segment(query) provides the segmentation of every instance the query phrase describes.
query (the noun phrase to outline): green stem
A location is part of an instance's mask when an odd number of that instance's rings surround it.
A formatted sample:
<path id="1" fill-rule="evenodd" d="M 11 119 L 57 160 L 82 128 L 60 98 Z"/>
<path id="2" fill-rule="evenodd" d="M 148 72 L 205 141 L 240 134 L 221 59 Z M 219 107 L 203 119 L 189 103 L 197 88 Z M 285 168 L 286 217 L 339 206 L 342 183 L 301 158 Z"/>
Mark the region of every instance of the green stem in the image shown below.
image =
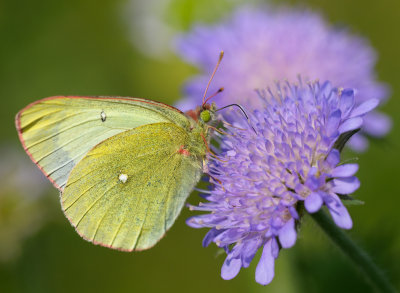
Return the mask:
<path id="1" fill-rule="evenodd" d="M 335 225 L 328 215 L 322 210 L 321 210 L 316 213 L 310 214 L 310 215 L 337 246 L 341 249 L 343 253 L 347 255 L 370 282 L 379 292 L 397 292 L 388 280 L 383 272 L 376 266 L 367 253 L 357 246 L 345 232 Z"/>

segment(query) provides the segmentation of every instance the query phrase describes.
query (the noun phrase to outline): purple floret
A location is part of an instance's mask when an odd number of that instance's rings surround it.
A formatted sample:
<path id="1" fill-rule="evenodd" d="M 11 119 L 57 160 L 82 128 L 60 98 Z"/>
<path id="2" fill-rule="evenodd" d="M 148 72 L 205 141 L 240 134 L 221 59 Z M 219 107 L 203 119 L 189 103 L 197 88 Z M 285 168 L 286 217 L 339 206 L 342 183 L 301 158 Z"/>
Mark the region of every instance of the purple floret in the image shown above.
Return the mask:
<path id="1" fill-rule="evenodd" d="M 229 127 L 228 134 L 221 136 L 221 151 L 217 158 L 210 158 L 209 171 L 213 188 L 206 196 L 207 201 L 197 206 L 190 206 L 192 210 L 208 211 L 208 213 L 192 217 L 187 222 L 191 227 L 198 228 L 206 227 L 211 228 L 202 244 L 206 246 L 213 242 L 228 253 L 222 268 L 221 274 L 223 279 L 233 279 L 241 269 L 249 266 L 258 249 L 262 248 L 263 252 L 256 269 L 256 282 L 265 285 L 272 281 L 274 274 L 274 263 L 279 253 L 280 248 L 289 248 L 294 245 L 297 237 L 296 226 L 299 220 L 299 209 L 304 205 L 305 210 L 310 213 L 317 212 L 323 205 L 327 207 L 336 225 L 344 229 L 351 229 L 352 220 L 340 197 L 344 194 L 353 193 L 361 185 L 354 175 L 358 169 L 357 164 L 340 164 L 340 152 L 334 147 L 342 134 L 355 130 L 362 126 L 363 116 L 377 106 L 379 100 L 371 99 L 356 107 L 353 90 L 332 88 L 330 82 L 303 85 L 300 81 L 300 86 L 287 83 L 261 93 L 260 108 L 249 114 L 249 126 L 240 114 L 232 111 L 228 116 L 236 122 L 235 127 Z"/>
<path id="2" fill-rule="evenodd" d="M 185 109 L 194 108 L 198 104 L 220 51 L 225 50 L 225 56 L 220 68 L 212 83 L 210 94 L 222 86 L 226 90 L 215 98 L 217 105 L 223 106 L 235 102 L 253 108 L 263 106 L 255 90 L 273 85 L 276 80 L 295 80 L 299 74 L 306 80 L 329 80 L 334 84 L 343 88 L 354 88 L 356 93 L 356 106 L 372 98 L 380 100 L 381 105 L 388 95 L 388 86 L 377 81 L 374 69 L 377 55 L 365 39 L 350 34 L 346 29 L 331 27 L 317 14 L 309 11 L 289 9 L 274 9 L 267 7 L 252 9 L 242 7 L 226 20 L 213 26 L 196 26 L 188 33 L 180 37 L 177 42 L 177 51 L 183 58 L 201 69 L 201 74 L 189 81 L 184 88 L 186 96 L 179 105 Z M 376 137 L 381 137 L 387 134 L 391 127 L 390 117 L 375 111 L 365 117 L 363 133 Z M 355 150 L 362 151 L 367 148 L 368 142 L 364 135 L 356 134 L 348 144 Z"/>

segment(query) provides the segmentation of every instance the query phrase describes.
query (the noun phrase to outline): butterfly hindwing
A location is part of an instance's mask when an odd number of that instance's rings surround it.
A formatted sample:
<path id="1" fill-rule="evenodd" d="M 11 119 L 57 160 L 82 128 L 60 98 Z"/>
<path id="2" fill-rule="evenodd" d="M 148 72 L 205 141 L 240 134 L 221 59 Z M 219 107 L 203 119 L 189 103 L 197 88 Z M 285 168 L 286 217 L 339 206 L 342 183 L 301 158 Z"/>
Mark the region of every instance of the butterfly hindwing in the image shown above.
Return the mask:
<path id="1" fill-rule="evenodd" d="M 140 250 L 149 248 L 155 244 L 171 226 L 177 217 L 187 197 L 200 178 L 202 171 L 202 162 L 197 158 L 180 152 L 181 147 L 188 143 L 189 135 L 183 128 L 173 123 L 156 123 L 138 127 L 115 135 L 100 143 L 88 152 L 85 156 L 73 169 L 61 197 L 63 209 L 66 215 L 79 234 L 85 239 L 101 245 L 123 250 Z"/>
<path id="2" fill-rule="evenodd" d="M 63 190 L 72 169 L 85 155 L 88 151 L 102 141 L 124 131 L 146 124 L 164 122 L 171 122 L 182 127 L 187 127 L 188 120 L 179 110 L 164 104 L 143 99 L 116 97 L 53 97 L 37 101 L 26 107 L 17 114 L 16 124 L 20 139 L 25 149 L 32 159 L 58 189 Z"/>

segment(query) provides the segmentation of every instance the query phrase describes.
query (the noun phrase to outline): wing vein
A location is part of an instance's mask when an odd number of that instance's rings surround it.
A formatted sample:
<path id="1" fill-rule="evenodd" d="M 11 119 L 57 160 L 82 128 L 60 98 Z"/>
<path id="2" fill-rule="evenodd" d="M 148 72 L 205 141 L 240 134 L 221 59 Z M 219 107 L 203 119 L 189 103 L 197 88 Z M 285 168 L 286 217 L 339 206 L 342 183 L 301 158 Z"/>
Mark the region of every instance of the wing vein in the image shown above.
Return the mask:
<path id="1" fill-rule="evenodd" d="M 83 215 L 76 224 L 76 227 L 78 227 L 82 220 L 94 206 L 101 198 L 103 198 L 104 195 L 118 184 L 119 183 L 114 183 L 112 186 L 105 191 L 104 191 L 102 195 L 97 198 L 92 204 L 85 212 Z"/>
<path id="2" fill-rule="evenodd" d="M 60 130 L 58 130 L 55 133 L 45 137 L 40 140 L 35 142 L 35 143 L 29 145 L 28 148 L 30 148 L 46 141 L 60 134 L 65 132 L 66 131 L 89 122 L 95 121 L 98 119 L 91 119 L 89 120 L 83 121 Z M 45 127 L 40 127 L 40 129 L 41 129 L 45 128 Z M 46 125 L 46 127 L 47 128 L 50 125 Z M 65 119 L 63 119 L 59 120 L 60 121 Z M 50 123 L 53 124 L 55 123 Z"/>
<path id="3" fill-rule="evenodd" d="M 59 166 L 55 169 L 51 170 L 53 171 L 47 172 L 47 176 L 50 177 L 50 175 L 64 167 L 71 162 L 72 162 L 79 157 L 86 153 L 86 151 L 85 151 L 70 159 L 60 166 Z"/>
<path id="4" fill-rule="evenodd" d="M 37 159 L 37 163 L 38 163 L 45 158 L 49 156 L 59 150 L 71 143 L 80 139 L 84 137 L 87 137 L 88 134 L 86 133 L 82 133 L 84 134 L 72 139 L 61 145 L 57 148 L 41 157 L 40 159 Z M 112 130 L 107 130 L 107 131 L 102 134 L 105 134 L 111 131 Z"/>
<path id="5" fill-rule="evenodd" d="M 66 210 L 68 209 L 74 205 L 81 197 L 94 187 L 99 185 L 97 181 L 96 183 L 92 185 L 92 186 L 87 189 L 76 198 L 66 209 L 64 206 L 64 211 L 68 211 Z M 108 179 L 116 175 L 114 174 L 111 175 L 105 178 L 106 179 Z M 98 167 L 97 169 L 99 169 Z"/>
<path id="6" fill-rule="evenodd" d="M 149 205 L 148 207 L 147 205 L 146 209 L 145 216 L 142 222 L 142 223 L 139 234 L 138 235 L 135 240 L 135 242 L 132 249 L 136 249 L 137 243 L 138 243 L 142 233 L 141 234 L 143 226 L 146 221 L 148 214 Z M 158 167 L 152 174 L 149 178 L 148 180 L 150 180 L 156 173 L 156 171 L 158 171 L 162 168 L 160 167 L 164 167 L 169 160 L 175 155 L 176 155 L 176 153 L 172 153 L 162 164 L 158 166 Z"/>
<path id="7" fill-rule="evenodd" d="M 168 229 L 166 214 L 167 213 L 167 209 L 164 209 L 164 231 L 167 231 Z M 167 196 L 168 196 L 166 203 L 166 206 L 168 206 L 168 204 L 171 198 L 170 193 L 170 188 L 173 182 L 175 183 L 177 183 L 172 180 L 171 181 L 170 179 L 171 183 L 168 188 L 168 192 Z M 181 164 L 182 162 L 182 158 L 179 162 Z M 170 177 L 172 177 L 171 175 Z"/>

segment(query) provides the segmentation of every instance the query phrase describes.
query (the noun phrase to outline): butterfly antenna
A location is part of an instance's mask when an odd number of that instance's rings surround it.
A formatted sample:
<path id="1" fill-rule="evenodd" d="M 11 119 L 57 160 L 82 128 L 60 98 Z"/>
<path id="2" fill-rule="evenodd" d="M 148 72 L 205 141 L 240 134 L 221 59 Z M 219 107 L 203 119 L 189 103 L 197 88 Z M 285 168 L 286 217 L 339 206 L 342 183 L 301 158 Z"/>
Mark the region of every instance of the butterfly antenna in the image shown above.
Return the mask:
<path id="1" fill-rule="evenodd" d="M 221 51 L 219 57 L 218 61 L 215 67 L 209 80 L 204 93 L 203 97 L 202 101 L 203 100 L 202 104 L 204 107 L 205 102 L 205 98 L 207 94 L 208 89 L 213 78 L 221 62 L 224 55 L 224 51 Z"/>
<path id="2" fill-rule="evenodd" d="M 256 135 L 257 133 L 255 129 L 251 124 L 248 116 L 244 109 L 240 105 L 236 104 L 231 104 L 226 106 L 225 106 L 214 111 L 216 112 L 229 107 L 235 106 L 239 108 L 244 115 L 249 125 L 253 130 L 255 133 Z"/>
<path id="3" fill-rule="evenodd" d="M 224 88 L 222 87 L 217 90 L 219 91 L 217 91 L 209 97 L 205 99 L 205 102 L 204 100 L 203 105 L 205 104 L 211 99 L 224 90 Z"/>

